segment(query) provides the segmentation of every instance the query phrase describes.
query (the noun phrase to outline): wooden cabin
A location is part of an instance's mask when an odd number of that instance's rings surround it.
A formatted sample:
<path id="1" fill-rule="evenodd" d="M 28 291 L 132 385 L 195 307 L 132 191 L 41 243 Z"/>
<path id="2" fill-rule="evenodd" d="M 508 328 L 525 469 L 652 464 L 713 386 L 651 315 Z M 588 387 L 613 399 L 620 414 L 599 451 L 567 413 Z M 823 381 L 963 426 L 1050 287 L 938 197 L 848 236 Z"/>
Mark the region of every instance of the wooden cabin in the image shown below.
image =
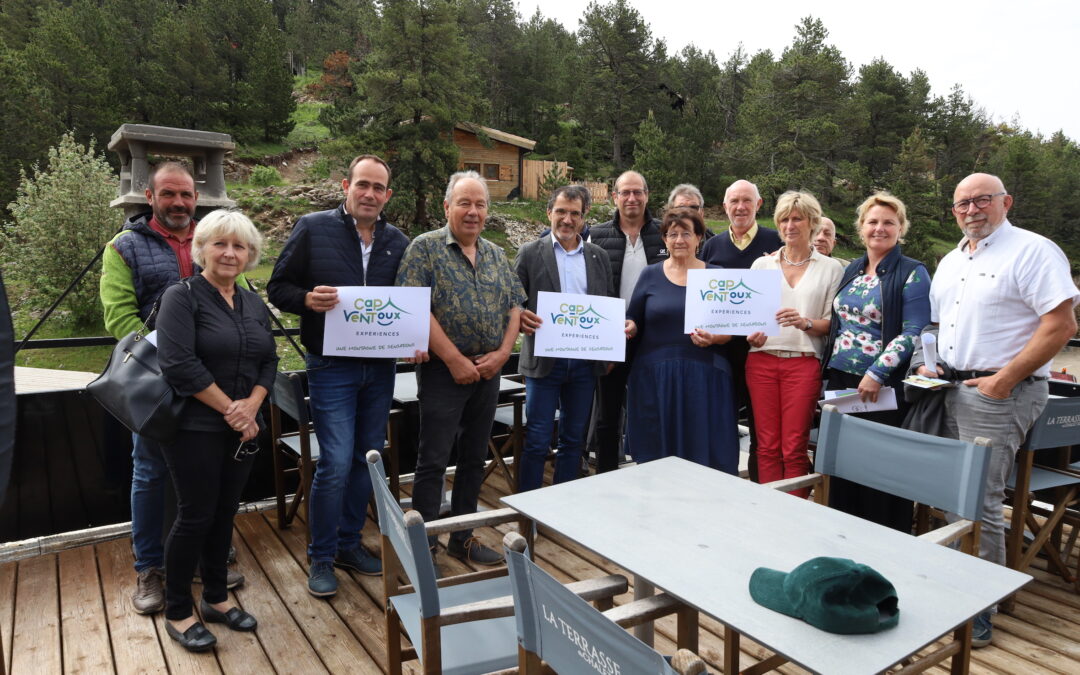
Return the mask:
<path id="1" fill-rule="evenodd" d="M 471 123 L 463 122 L 455 125 L 453 140 L 460 151 L 459 169 L 475 171 L 486 179 L 492 200 L 503 201 L 522 194 L 522 168 L 525 154 L 533 150 L 537 142 L 516 135 Z"/>

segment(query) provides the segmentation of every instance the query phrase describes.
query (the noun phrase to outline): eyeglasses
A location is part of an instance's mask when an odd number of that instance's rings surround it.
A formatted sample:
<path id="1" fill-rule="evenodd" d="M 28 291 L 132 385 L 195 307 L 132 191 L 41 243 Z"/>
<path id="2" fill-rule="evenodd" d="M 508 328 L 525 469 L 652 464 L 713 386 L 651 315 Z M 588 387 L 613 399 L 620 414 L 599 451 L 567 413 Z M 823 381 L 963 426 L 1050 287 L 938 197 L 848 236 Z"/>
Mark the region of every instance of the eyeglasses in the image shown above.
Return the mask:
<path id="1" fill-rule="evenodd" d="M 233 458 L 236 461 L 241 462 L 248 457 L 256 455 L 259 451 L 259 445 L 255 440 L 249 441 L 241 442 L 237 448 Z"/>
<path id="2" fill-rule="evenodd" d="M 624 198 L 631 197 L 635 197 L 640 198 L 647 194 L 647 190 L 635 189 L 629 189 L 627 190 L 623 190 L 616 192 L 616 195 Z"/>
<path id="3" fill-rule="evenodd" d="M 669 231 L 664 235 L 666 239 L 673 240 L 688 240 L 695 235 L 693 233 L 686 231 Z"/>
<path id="4" fill-rule="evenodd" d="M 1000 193 L 989 194 L 977 196 L 973 198 L 958 201 L 952 204 L 952 210 L 960 212 L 967 211 L 969 206 L 973 204 L 980 209 L 986 208 L 991 202 L 994 197 L 1001 196 L 1007 194 L 1006 192 L 998 192 Z"/>

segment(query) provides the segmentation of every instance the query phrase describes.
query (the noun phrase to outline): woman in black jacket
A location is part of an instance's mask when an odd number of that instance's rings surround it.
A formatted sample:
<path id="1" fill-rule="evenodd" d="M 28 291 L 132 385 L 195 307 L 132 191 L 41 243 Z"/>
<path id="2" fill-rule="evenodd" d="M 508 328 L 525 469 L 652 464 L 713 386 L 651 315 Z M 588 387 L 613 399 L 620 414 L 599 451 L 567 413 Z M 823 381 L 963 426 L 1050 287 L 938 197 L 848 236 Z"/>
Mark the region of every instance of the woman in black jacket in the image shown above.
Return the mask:
<path id="1" fill-rule="evenodd" d="M 833 302 L 831 329 L 823 360 L 823 377 L 829 390 L 856 389 L 863 401 L 876 401 L 882 386 L 894 387 L 898 404 L 902 404 L 900 386 L 919 335 L 930 319 L 930 276 L 923 263 L 902 255 L 900 244 L 909 227 L 904 203 L 889 193 L 877 193 L 864 201 L 857 209 L 857 233 L 866 247 L 866 254 L 850 263 L 846 269 Z M 830 502 L 833 507 L 895 529 L 910 532 L 912 521 L 912 502 L 877 490 L 841 479 L 834 479 L 830 488 Z M 860 414 L 866 419 L 898 427 L 903 420 L 903 409 Z"/>
<path id="2" fill-rule="evenodd" d="M 178 498 L 178 514 L 166 543 L 166 632 L 190 651 L 204 651 L 216 644 L 216 638 L 194 617 L 191 584 L 196 565 L 200 565 L 204 586 L 199 609 L 205 621 L 225 623 L 232 630 L 251 631 L 257 627 L 256 619 L 230 602 L 226 589 L 226 562 L 234 517 L 258 447 L 254 442 L 260 427 L 259 408 L 273 385 L 278 360 L 265 306 L 258 295 L 237 285 L 236 278 L 258 263 L 262 239 L 252 222 L 240 212 L 220 210 L 208 214 L 196 227 L 192 244 L 192 256 L 203 272 L 172 286 L 163 294 L 157 325 L 160 364 L 165 377 L 178 393 L 189 397 L 175 441 L 163 448 Z"/>

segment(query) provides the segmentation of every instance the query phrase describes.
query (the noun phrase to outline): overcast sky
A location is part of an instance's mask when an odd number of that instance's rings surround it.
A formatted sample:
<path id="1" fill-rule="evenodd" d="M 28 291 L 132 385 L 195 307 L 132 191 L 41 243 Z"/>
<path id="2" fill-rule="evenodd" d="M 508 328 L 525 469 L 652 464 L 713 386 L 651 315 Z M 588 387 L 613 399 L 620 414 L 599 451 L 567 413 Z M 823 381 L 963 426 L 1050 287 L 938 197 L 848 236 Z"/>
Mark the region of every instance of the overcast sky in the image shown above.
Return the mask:
<path id="1" fill-rule="evenodd" d="M 1049 0 L 964 2 L 917 0 L 895 3 L 871 3 L 848 0 L 827 0 L 814 3 L 785 0 L 761 0 L 737 3 L 723 0 L 629 0 L 652 28 L 653 37 L 665 41 L 672 55 L 691 42 L 704 51 L 712 51 L 722 64 L 741 41 L 748 55 L 770 48 L 777 57 L 793 38 L 795 25 L 808 13 L 822 20 L 830 33 L 829 38 L 855 69 L 880 56 L 905 76 L 918 67 L 926 72 L 936 95 L 946 94 L 956 82 L 997 122 L 1018 119 L 1022 127 L 1048 136 L 1061 128 L 1073 140 L 1080 140 L 1080 3 L 1076 0 Z M 539 5 L 542 13 L 574 31 L 587 3 L 583 0 L 518 0 L 520 13 L 527 20 Z"/>

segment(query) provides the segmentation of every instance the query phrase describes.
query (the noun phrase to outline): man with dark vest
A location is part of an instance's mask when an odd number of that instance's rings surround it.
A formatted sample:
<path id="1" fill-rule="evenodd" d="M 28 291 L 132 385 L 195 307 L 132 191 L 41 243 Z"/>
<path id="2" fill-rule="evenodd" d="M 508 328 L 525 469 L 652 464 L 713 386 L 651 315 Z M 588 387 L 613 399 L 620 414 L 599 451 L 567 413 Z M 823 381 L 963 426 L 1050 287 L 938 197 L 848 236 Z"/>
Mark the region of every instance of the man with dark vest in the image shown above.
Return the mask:
<path id="1" fill-rule="evenodd" d="M 405 234 L 387 222 L 382 209 L 391 196 L 389 165 L 375 155 L 361 155 L 351 162 L 348 175 L 342 182 L 346 201 L 335 209 L 308 214 L 298 220 L 277 261 L 267 288 L 269 298 L 276 307 L 301 316 L 301 340 L 308 352 L 306 360 L 312 415 L 320 450 L 308 504 L 310 538 L 308 591 L 315 597 L 332 597 L 338 589 L 334 566 L 366 575 L 381 574 L 381 562 L 361 545 L 361 534 L 372 489 L 364 453 L 383 448 L 395 381 L 395 359 L 323 356 L 324 321 L 326 313 L 338 306 L 338 286 L 394 286 L 400 260 L 409 243 Z"/>
<path id="2" fill-rule="evenodd" d="M 777 251 L 782 244 L 779 234 L 774 230 L 758 226 L 755 217 L 763 202 L 756 185 L 745 180 L 737 180 L 726 189 L 724 200 L 724 208 L 730 222 L 728 231 L 708 240 L 702 248 L 701 258 L 707 263 L 731 269 L 749 269 L 757 258 Z M 745 365 L 749 347 L 745 337 L 736 335 L 727 345 L 728 357 L 731 367 L 739 406 L 746 408 L 750 437 L 749 475 L 752 480 L 757 480 L 756 446 L 756 435 L 750 399 L 746 386 Z"/>
<path id="3" fill-rule="evenodd" d="M 152 171 L 145 194 L 150 211 L 132 216 L 104 250 L 99 290 L 104 310 L 104 324 L 110 334 L 119 339 L 141 327 L 166 289 L 174 283 L 199 271 L 192 261 L 191 245 L 196 222 L 194 218 L 198 196 L 192 174 L 184 164 L 166 161 Z M 165 518 L 166 483 L 169 475 L 160 443 L 133 434 L 133 470 L 131 492 L 131 525 L 137 583 L 132 599 L 133 608 L 140 614 L 153 614 L 165 607 L 163 529 Z M 230 570 L 227 583 L 230 590 L 244 582 L 241 574 Z"/>
<path id="4" fill-rule="evenodd" d="M 615 215 L 613 219 L 591 229 L 590 241 L 604 249 L 610 260 L 615 292 L 628 303 L 641 272 L 647 265 L 662 261 L 668 254 L 660 233 L 660 221 L 652 217 L 647 208 L 649 191 L 645 178 L 635 171 L 626 171 L 616 180 L 614 190 Z M 598 381 L 596 401 L 589 441 L 589 450 L 596 453 L 598 473 L 617 469 L 620 460 L 623 431 L 622 411 L 625 401 L 628 368 L 626 364 L 615 364 L 609 373 Z"/>

